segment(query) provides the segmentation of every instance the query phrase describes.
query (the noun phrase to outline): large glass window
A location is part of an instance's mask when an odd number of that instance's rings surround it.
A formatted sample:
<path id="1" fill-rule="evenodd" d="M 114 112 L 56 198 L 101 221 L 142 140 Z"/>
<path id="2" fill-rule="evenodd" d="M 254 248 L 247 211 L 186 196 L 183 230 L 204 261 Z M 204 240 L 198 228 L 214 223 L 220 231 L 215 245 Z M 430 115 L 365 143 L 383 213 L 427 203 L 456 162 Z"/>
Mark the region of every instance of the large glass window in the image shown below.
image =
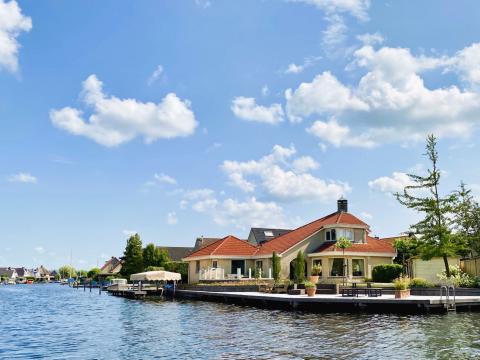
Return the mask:
<path id="1" fill-rule="evenodd" d="M 365 272 L 364 271 L 364 259 L 352 259 L 352 275 L 355 276 L 364 276 Z"/>
<path id="2" fill-rule="evenodd" d="M 344 260 L 341 258 L 333 258 L 335 259 L 330 259 L 330 276 L 344 276 L 344 271 L 343 273 L 344 267 Z"/>
<path id="3" fill-rule="evenodd" d="M 200 270 L 200 261 L 197 260 L 196 263 L 196 272 L 197 274 Z"/>
<path id="4" fill-rule="evenodd" d="M 336 230 L 334 229 L 329 229 L 331 230 L 326 230 L 325 234 L 326 238 L 326 241 L 336 241 Z"/>
<path id="5" fill-rule="evenodd" d="M 336 234 L 337 234 L 337 238 L 344 237 L 348 239 L 353 242 L 354 240 L 354 235 L 352 230 L 346 229 L 337 229 Z"/>
<path id="6" fill-rule="evenodd" d="M 217 268 L 218 266 L 218 262 L 215 260 L 213 260 L 212 263 L 212 268 Z"/>
<path id="7" fill-rule="evenodd" d="M 232 260 L 231 263 L 231 268 L 232 266 L 231 273 L 233 274 L 237 274 L 238 269 L 240 269 L 240 272 L 243 276 L 245 273 L 245 260 Z"/>

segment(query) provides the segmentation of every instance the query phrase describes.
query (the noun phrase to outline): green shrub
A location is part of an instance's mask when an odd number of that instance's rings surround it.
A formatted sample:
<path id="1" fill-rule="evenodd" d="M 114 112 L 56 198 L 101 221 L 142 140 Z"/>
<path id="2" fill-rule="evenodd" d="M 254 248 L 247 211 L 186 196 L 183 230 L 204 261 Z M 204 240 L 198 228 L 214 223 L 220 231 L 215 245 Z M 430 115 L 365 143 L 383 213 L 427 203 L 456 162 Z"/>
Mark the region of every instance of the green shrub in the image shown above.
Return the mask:
<path id="1" fill-rule="evenodd" d="M 405 290 L 410 288 L 410 280 L 408 277 L 400 276 L 400 277 L 396 279 L 393 281 L 395 290 Z"/>
<path id="2" fill-rule="evenodd" d="M 448 279 L 444 270 L 441 274 L 436 274 L 439 279 L 448 283 L 452 283 L 454 286 L 467 288 L 480 287 L 480 279 L 474 277 L 469 274 L 464 272 L 457 266 L 450 266 L 450 274 L 452 275 Z"/>
<path id="3" fill-rule="evenodd" d="M 391 282 L 395 279 L 399 278 L 402 273 L 402 265 L 396 264 L 382 264 L 374 267 L 372 271 L 372 280 L 375 282 Z"/>
<path id="4" fill-rule="evenodd" d="M 305 288 L 316 288 L 316 284 L 312 283 L 314 282 L 306 281 L 305 284 Z"/>
<path id="5" fill-rule="evenodd" d="M 188 278 L 188 264 L 187 262 L 177 261 L 170 261 L 164 264 L 164 269 L 167 271 L 180 273 L 182 278 L 182 282 L 186 282 Z"/>
<path id="6" fill-rule="evenodd" d="M 410 288 L 426 288 L 433 287 L 433 284 L 426 280 L 422 278 L 412 278 L 410 282 Z"/>

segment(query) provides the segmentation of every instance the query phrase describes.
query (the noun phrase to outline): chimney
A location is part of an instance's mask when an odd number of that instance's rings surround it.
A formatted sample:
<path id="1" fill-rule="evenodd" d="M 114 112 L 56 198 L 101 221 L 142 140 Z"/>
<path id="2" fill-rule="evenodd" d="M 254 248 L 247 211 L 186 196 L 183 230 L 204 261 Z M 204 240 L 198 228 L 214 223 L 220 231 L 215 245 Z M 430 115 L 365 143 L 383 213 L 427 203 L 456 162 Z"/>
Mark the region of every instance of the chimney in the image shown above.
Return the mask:
<path id="1" fill-rule="evenodd" d="M 337 212 L 348 212 L 348 200 L 344 198 L 343 199 L 343 195 L 338 201 L 337 199 Z"/>

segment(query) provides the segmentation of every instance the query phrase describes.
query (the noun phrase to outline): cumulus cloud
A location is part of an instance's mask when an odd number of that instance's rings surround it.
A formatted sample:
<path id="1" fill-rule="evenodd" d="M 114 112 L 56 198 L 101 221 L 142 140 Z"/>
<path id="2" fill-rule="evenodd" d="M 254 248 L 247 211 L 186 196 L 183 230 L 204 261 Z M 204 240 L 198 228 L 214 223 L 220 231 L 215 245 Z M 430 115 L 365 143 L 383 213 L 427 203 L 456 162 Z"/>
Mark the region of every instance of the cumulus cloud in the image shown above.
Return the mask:
<path id="1" fill-rule="evenodd" d="M 120 99 L 114 96 L 106 95 L 103 91 L 103 83 L 94 75 L 90 75 L 83 83 L 82 99 L 86 106 L 93 108 L 93 112 L 86 121 L 83 117 L 81 110 L 70 107 L 50 111 L 50 119 L 54 125 L 75 135 L 84 136 L 93 140 L 102 145 L 109 147 L 116 146 L 132 140 L 137 137 L 142 137 L 147 144 L 162 138 L 184 137 L 192 135 L 197 125 L 194 114 L 190 108 L 190 101 L 178 98 L 175 93 L 170 93 L 164 97 L 160 103 L 156 104 L 151 102 L 143 103 L 133 99 Z"/>
<path id="2" fill-rule="evenodd" d="M 386 193 L 393 193 L 402 192 L 406 186 L 412 185 L 412 182 L 406 173 L 402 172 L 393 172 L 392 176 L 383 176 L 368 182 L 368 185 L 371 189 L 380 191 Z"/>
<path id="3" fill-rule="evenodd" d="M 321 56 L 313 57 L 314 56 L 305 58 L 303 64 L 298 65 L 294 63 L 289 64 L 287 68 L 285 69 L 284 73 L 287 74 L 297 74 L 302 72 L 307 68 L 313 65 L 321 59 Z"/>
<path id="4" fill-rule="evenodd" d="M 235 116 L 243 120 L 266 123 L 269 124 L 276 124 L 283 121 L 284 113 L 281 105 L 276 103 L 269 106 L 263 106 L 256 104 L 255 98 L 240 97 L 236 97 L 232 102 L 231 109 Z"/>
<path id="5" fill-rule="evenodd" d="M 15 0 L 7 2 L 0 0 L 0 69 L 4 69 L 11 72 L 16 72 L 18 69 L 18 54 L 20 45 L 17 39 L 22 32 L 29 32 L 32 27 L 32 21 L 30 17 L 23 15 L 21 9 Z"/>
<path id="6" fill-rule="evenodd" d="M 439 137 L 467 137 L 479 123 L 480 111 L 480 94 L 472 85 L 476 82 L 478 68 L 476 43 L 451 57 L 414 56 L 409 49 L 385 47 L 377 49 L 370 45 L 363 46 L 354 52 L 354 61 L 350 64 L 349 69 L 357 69 L 364 74 L 355 86 L 347 86 L 328 71 L 318 75 L 310 82 L 301 83 L 296 90 L 289 89 L 285 92 L 286 98 L 286 112 L 290 121 L 299 122 L 314 115 L 325 116 L 331 120 L 317 122 L 308 131 L 314 135 L 337 146 L 356 146 L 371 147 L 375 145 L 390 142 L 408 143 L 423 140 L 427 133 L 434 133 Z M 461 80 L 467 84 L 466 89 L 454 85 L 447 87 L 427 88 L 421 75 L 428 71 L 455 71 L 461 74 Z M 332 138 L 327 137 L 332 133 L 337 135 Z"/>
<path id="7" fill-rule="evenodd" d="M 222 165 L 222 170 L 227 174 L 230 184 L 237 187 L 246 192 L 253 192 L 259 187 L 265 194 L 276 199 L 285 201 L 308 200 L 330 201 L 338 198 L 343 194 L 350 192 L 352 190 L 348 184 L 337 181 L 320 179 L 307 171 L 319 167 L 315 160 L 309 157 L 304 157 L 292 159 L 296 152 L 294 145 L 287 148 L 279 145 L 275 145 L 270 154 L 265 156 L 258 160 L 253 160 L 242 162 L 225 160 Z"/>
<path id="8" fill-rule="evenodd" d="M 34 176 L 28 173 L 24 173 L 22 172 L 17 174 L 11 175 L 8 179 L 8 181 L 14 183 L 25 183 L 36 184 L 37 182 L 37 178 Z"/>
<path id="9" fill-rule="evenodd" d="M 367 33 L 359 35 L 357 35 L 357 39 L 361 41 L 364 45 L 372 45 L 381 44 L 385 41 L 383 37 L 380 33 L 376 32 L 374 33 Z"/>

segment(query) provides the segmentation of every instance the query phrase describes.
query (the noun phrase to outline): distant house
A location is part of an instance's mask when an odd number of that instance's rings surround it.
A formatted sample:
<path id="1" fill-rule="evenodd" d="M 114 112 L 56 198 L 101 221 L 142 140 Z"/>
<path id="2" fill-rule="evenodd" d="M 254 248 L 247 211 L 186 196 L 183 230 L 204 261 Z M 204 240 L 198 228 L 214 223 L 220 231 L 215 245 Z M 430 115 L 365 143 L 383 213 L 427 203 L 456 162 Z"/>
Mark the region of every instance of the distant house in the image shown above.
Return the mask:
<path id="1" fill-rule="evenodd" d="M 111 259 L 107 260 L 100 270 L 99 276 L 103 277 L 114 276 L 119 274 L 122 268 L 123 260 L 120 259 L 116 257 L 112 256 Z"/>
<path id="2" fill-rule="evenodd" d="M 293 230 L 287 229 L 264 228 L 251 228 L 248 238 L 249 242 L 255 245 L 259 245 L 263 243 L 274 239 L 278 237 L 288 233 Z"/>
<path id="3" fill-rule="evenodd" d="M 205 237 L 201 236 L 196 239 L 195 245 L 193 249 L 193 251 L 196 251 L 217 241 L 223 239 L 221 238 Z"/>
<path id="4" fill-rule="evenodd" d="M 34 277 L 37 281 L 50 281 L 50 271 L 46 269 L 42 264 L 41 266 L 35 269 L 34 269 L 33 273 Z"/>
<path id="5" fill-rule="evenodd" d="M 4 268 L 0 268 L 0 277 L 6 280 L 11 281 L 16 281 L 18 275 L 15 269 L 16 268 L 6 267 L 2 267 Z"/>
<path id="6" fill-rule="evenodd" d="M 18 267 L 20 268 L 15 268 L 16 271 L 18 276 L 17 279 L 18 282 L 24 282 L 28 279 L 26 278 L 33 278 L 34 276 L 34 275 L 33 271 L 24 267 Z"/>
<path id="7" fill-rule="evenodd" d="M 276 252 L 280 256 L 281 270 L 281 278 L 287 279 L 293 277 L 293 265 L 298 252 L 304 252 L 306 259 L 306 275 L 310 274 L 313 265 L 321 265 L 321 280 L 327 282 L 340 282 L 345 275 L 352 280 L 370 277 L 372 269 L 375 265 L 392 263 L 396 255 L 396 251 L 390 242 L 370 236 L 370 226 L 348 211 L 348 200 L 341 198 L 337 203 L 337 211 L 293 230 L 281 229 L 264 229 L 254 228 L 250 231 L 249 240 L 243 240 L 231 235 L 216 241 L 193 252 L 183 260 L 189 262 L 189 283 L 195 283 L 202 280 L 217 280 L 244 277 L 248 277 L 253 269 L 261 269 L 262 277 L 270 277 L 272 266 L 271 261 L 272 253 Z M 337 239 L 344 237 L 352 241 L 352 246 L 343 251 L 335 246 Z"/>
<path id="8" fill-rule="evenodd" d="M 167 252 L 171 261 L 183 261 L 181 260 L 191 254 L 194 248 L 190 247 L 170 247 L 158 246 L 159 249 L 164 250 Z"/>

